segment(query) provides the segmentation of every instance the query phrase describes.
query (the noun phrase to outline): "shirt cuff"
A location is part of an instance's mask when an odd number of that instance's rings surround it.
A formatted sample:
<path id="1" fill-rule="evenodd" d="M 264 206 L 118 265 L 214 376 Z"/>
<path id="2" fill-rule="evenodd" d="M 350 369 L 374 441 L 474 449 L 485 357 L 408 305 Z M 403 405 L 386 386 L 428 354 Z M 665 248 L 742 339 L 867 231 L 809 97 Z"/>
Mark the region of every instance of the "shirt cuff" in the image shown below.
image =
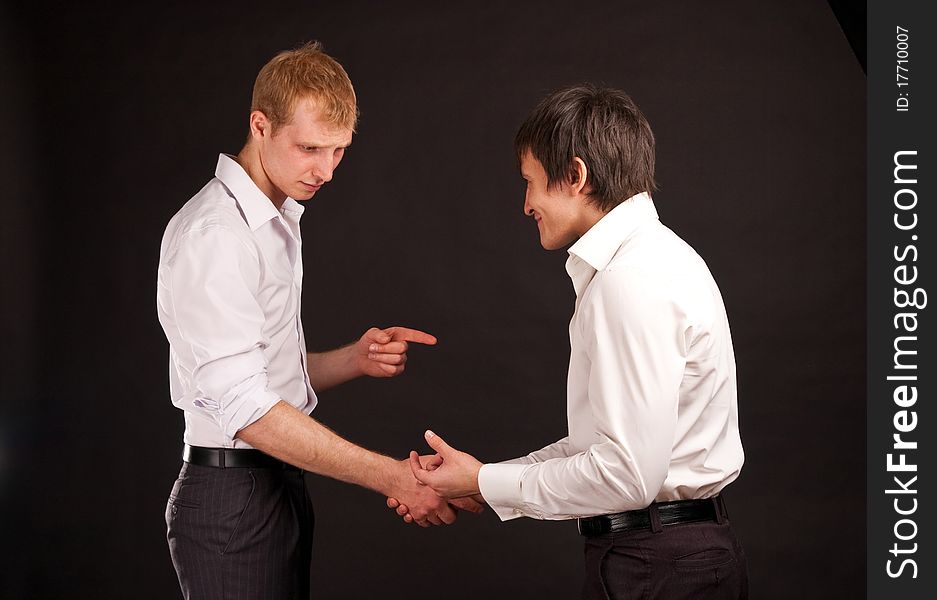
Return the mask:
<path id="1" fill-rule="evenodd" d="M 521 493 L 521 481 L 524 471 L 528 468 L 528 464 L 484 464 L 481 468 L 478 475 L 479 490 L 486 502 L 495 512 L 502 521 L 518 518 L 526 515 L 521 509 L 523 505 Z"/>
<path id="2" fill-rule="evenodd" d="M 261 418 L 276 404 L 281 400 L 279 395 L 267 389 L 267 379 L 265 374 L 258 374 L 249 379 L 245 389 L 238 389 L 237 400 L 228 406 L 226 411 L 219 415 L 221 429 L 226 437 L 233 441 L 238 432 Z"/>
<path id="3" fill-rule="evenodd" d="M 250 351 L 213 360 L 202 365 L 194 372 L 194 382 L 198 390 L 198 395 L 193 402 L 193 406 L 209 415 L 215 422 L 229 443 L 233 443 L 236 433 L 261 418 L 281 399 L 278 394 L 268 389 L 267 362 L 263 352 L 258 346 Z"/>

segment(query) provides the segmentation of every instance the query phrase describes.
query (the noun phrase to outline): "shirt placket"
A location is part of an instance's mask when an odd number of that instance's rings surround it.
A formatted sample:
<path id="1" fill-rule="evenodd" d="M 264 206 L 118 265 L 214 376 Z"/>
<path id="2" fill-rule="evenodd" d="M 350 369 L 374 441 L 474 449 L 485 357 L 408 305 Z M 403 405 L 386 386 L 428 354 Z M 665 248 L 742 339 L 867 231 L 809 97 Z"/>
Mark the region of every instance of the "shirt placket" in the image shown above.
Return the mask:
<path id="1" fill-rule="evenodd" d="M 293 279 L 292 284 L 292 293 L 298 308 L 294 318 L 294 331 L 300 351 L 300 361 L 309 398 L 312 389 L 308 369 L 307 353 L 301 319 L 302 278 L 303 274 L 300 231 L 298 222 L 281 213 L 279 221 L 287 235 L 287 246 Z"/>

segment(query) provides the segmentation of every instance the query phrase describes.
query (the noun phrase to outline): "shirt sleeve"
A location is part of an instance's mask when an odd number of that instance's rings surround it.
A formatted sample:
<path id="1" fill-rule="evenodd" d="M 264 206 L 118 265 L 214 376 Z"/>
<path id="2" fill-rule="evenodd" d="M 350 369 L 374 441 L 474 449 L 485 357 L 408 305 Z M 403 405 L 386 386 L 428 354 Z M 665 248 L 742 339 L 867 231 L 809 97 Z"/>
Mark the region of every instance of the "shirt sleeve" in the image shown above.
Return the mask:
<path id="1" fill-rule="evenodd" d="M 668 282 L 638 269 L 597 272 L 582 303 L 575 335 L 588 357 L 588 397 L 595 428 L 595 442 L 585 450 L 565 457 L 552 457 L 540 462 L 483 465 L 478 477 L 481 493 L 502 520 L 523 516 L 541 519 L 567 519 L 643 508 L 653 502 L 666 478 L 673 448 L 680 386 L 684 372 L 686 351 L 683 324 L 684 316 L 673 299 Z"/>
<path id="2" fill-rule="evenodd" d="M 503 461 L 497 464 L 530 464 L 544 461 L 552 458 L 568 456 L 568 436 L 558 441 L 548 445 L 541 449 L 520 457 Z"/>
<path id="3" fill-rule="evenodd" d="M 196 365 L 191 375 L 194 393 L 182 399 L 181 408 L 206 414 L 215 422 L 227 437 L 233 440 L 237 432 L 260 418 L 281 399 L 268 389 L 267 362 L 263 350 L 269 344 L 262 333 L 265 316 L 257 300 L 257 292 L 261 276 L 260 258 L 228 228 L 212 226 L 185 234 L 166 270 L 175 324 L 185 349 L 190 351 Z"/>

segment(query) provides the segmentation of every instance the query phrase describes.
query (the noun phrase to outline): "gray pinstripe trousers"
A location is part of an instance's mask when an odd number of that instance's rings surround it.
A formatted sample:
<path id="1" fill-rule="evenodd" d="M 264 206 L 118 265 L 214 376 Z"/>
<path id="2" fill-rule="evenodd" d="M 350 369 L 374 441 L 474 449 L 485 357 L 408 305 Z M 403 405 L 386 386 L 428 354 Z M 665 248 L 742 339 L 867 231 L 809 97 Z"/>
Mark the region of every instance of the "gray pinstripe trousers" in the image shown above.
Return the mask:
<path id="1" fill-rule="evenodd" d="M 309 596 L 309 574 L 314 518 L 301 471 L 281 468 L 215 468 L 184 463 L 172 490 L 166 509 L 167 537 L 172 560 L 185 600 L 307 600 Z"/>

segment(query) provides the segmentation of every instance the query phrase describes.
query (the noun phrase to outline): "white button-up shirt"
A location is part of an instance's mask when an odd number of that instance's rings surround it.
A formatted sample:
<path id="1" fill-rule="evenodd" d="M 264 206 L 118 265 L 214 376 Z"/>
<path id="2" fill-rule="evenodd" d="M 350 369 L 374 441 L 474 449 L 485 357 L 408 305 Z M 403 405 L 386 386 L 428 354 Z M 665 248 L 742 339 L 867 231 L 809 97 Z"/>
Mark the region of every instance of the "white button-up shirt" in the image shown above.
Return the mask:
<path id="1" fill-rule="evenodd" d="M 570 247 L 567 266 L 577 297 L 570 328 L 571 349 L 567 388 L 569 436 L 543 449 L 505 463 L 483 465 L 478 477 L 481 494 L 503 520 L 523 516 L 541 519 L 568 519 L 644 508 L 652 502 L 712 497 L 738 476 L 744 458 L 738 428 L 735 361 L 725 308 L 718 287 L 704 262 L 692 248 L 661 223 L 649 195 L 640 193 L 614 208 Z"/>
<path id="2" fill-rule="evenodd" d="M 234 436 L 238 431 L 263 416 L 281 398 L 308 415 L 317 403 L 307 372 L 305 339 L 300 318 L 302 275 L 301 240 L 299 222 L 304 208 L 288 197 L 279 211 L 233 158 L 220 154 L 214 178 L 171 219 L 163 237 L 159 259 L 157 301 L 159 319 L 170 345 L 170 391 L 173 404 L 185 412 L 185 442 L 196 446 L 245 448 L 250 446 Z"/>

